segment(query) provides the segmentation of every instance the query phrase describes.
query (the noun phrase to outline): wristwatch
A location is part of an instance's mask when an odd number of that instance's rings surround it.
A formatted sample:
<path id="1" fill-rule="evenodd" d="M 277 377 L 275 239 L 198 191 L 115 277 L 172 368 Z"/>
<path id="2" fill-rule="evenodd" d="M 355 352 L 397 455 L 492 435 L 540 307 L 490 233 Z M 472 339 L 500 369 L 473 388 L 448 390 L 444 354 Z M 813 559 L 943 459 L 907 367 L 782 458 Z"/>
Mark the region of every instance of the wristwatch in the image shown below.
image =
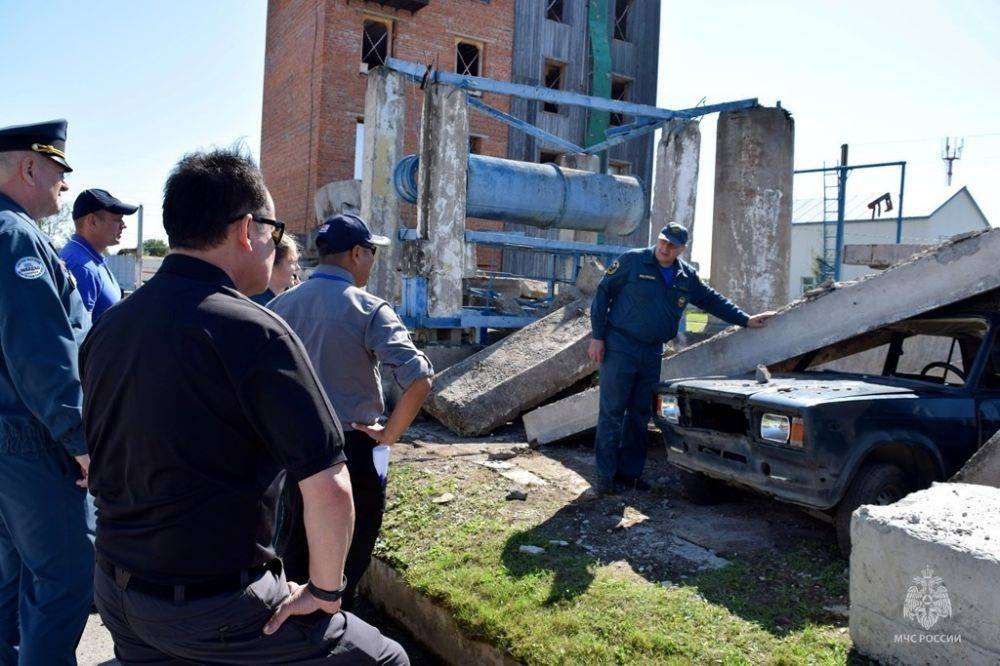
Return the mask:
<path id="1" fill-rule="evenodd" d="M 322 589 L 316 586 L 311 580 L 307 582 L 307 589 L 314 597 L 321 601 L 330 602 L 340 601 L 347 586 L 346 574 L 343 578 L 342 586 L 339 589 L 331 591 Z"/>

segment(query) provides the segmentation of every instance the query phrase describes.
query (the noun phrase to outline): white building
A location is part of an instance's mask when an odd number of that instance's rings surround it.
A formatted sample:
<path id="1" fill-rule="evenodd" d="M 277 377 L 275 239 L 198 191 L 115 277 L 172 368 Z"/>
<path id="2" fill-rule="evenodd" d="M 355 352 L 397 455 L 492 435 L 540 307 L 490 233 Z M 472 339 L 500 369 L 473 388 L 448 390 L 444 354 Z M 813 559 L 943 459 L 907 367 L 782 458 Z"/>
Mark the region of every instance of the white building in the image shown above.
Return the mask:
<path id="1" fill-rule="evenodd" d="M 905 244 L 936 244 L 957 234 L 991 228 L 990 224 L 966 187 L 963 187 L 928 215 L 917 217 L 903 217 L 901 242 Z M 793 221 L 788 300 L 795 300 L 815 284 L 816 257 L 823 256 L 823 221 Z M 896 242 L 896 218 L 891 212 L 878 219 L 845 219 L 844 244 L 890 244 Z M 871 267 L 844 265 L 841 272 L 841 281 L 852 280 L 873 272 Z"/>

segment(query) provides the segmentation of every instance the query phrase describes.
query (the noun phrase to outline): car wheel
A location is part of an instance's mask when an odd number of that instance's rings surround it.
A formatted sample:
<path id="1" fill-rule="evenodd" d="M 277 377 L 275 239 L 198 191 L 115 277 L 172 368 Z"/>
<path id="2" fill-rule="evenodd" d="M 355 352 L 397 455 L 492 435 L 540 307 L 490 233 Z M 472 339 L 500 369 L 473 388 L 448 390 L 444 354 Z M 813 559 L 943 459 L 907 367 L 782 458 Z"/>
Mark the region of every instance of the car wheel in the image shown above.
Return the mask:
<path id="1" fill-rule="evenodd" d="M 686 498 L 694 504 L 701 505 L 713 505 L 727 501 L 732 495 L 732 490 L 725 484 L 702 474 L 683 470 L 678 470 L 681 482 L 682 491 Z"/>
<path id="2" fill-rule="evenodd" d="M 845 558 L 849 557 L 851 548 L 850 534 L 851 516 L 856 509 L 863 505 L 886 505 L 894 503 L 909 493 L 911 489 L 904 472 L 897 465 L 882 463 L 870 463 L 863 466 L 856 475 L 843 499 L 836 509 L 835 518 L 836 535 L 839 547 Z"/>

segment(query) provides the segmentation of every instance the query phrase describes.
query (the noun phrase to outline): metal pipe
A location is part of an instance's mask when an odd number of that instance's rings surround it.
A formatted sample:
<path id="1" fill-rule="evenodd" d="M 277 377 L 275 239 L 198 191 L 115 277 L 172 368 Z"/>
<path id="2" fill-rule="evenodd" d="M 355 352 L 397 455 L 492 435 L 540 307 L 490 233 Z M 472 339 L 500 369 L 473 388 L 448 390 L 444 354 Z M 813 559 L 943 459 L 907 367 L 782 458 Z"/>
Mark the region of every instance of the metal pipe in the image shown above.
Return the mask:
<path id="1" fill-rule="evenodd" d="M 471 217 L 516 223 L 541 228 L 573 229 L 611 234 L 627 235 L 636 229 L 647 217 L 646 198 L 643 184 L 634 177 L 594 173 L 561 167 L 555 164 L 541 164 L 509 160 L 479 155 L 469 155 L 468 166 L 466 214 Z M 416 203 L 418 157 L 410 154 L 399 161 L 394 172 L 395 188 L 400 197 L 411 203 Z"/>
<path id="2" fill-rule="evenodd" d="M 906 162 L 904 161 L 900 163 L 901 168 L 900 185 L 898 200 L 896 232 L 896 244 L 900 244 L 902 235 L 903 201 L 905 182 Z"/>

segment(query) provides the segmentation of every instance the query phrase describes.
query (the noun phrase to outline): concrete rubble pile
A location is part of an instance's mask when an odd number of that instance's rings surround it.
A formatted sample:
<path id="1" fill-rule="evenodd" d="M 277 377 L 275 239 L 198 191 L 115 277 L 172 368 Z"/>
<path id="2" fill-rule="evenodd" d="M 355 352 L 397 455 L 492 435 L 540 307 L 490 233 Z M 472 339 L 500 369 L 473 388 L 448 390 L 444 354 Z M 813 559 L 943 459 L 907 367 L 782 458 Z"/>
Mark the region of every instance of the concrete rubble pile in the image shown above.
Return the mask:
<path id="1" fill-rule="evenodd" d="M 957 237 L 918 254 L 886 271 L 849 283 L 831 285 L 786 306 L 762 329 L 728 329 L 708 340 L 685 349 L 663 361 L 660 378 L 664 380 L 695 376 L 740 374 L 751 372 L 760 364 L 779 370 L 791 369 L 780 364 L 810 352 L 842 342 L 887 325 L 1000 287 L 1000 230 L 990 230 Z M 543 444 L 576 434 L 596 426 L 598 410 L 598 391 L 591 389 L 550 404 L 523 416 L 529 440 Z"/>
<path id="2" fill-rule="evenodd" d="M 996 625 L 1000 612 L 1000 596 L 996 592 L 1000 584 L 1000 490 L 986 486 L 958 483 L 939 483 L 888 506 L 863 506 L 854 513 L 851 528 L 852 551 L 850 565 L 850 635 L 857 651 L 888 664 L 1000 664 L 1000 634 Z"/>
<path id="3" fill-rule="evenodd" d="M 996 488 L 1000 488 L 1000 431 L 991 437 L 966 463 L 963 467 L 950 481 L 956 482 L 990 486 Z M 1000 533 L 996 536 L 1000 541 Z"/>
<path id="4" fill-rule="evenodd" d="M 435 376 L 433 391 L 424 409 L 456 434 L 470 436 L 486 434 L 591 374 L 598 368 L 587 356 L 590 329 L 589 304 L 603 268 L 595 260 L 582 267 L 574 289 L 576 298 L 556 311 L 462 361 Z"/>

